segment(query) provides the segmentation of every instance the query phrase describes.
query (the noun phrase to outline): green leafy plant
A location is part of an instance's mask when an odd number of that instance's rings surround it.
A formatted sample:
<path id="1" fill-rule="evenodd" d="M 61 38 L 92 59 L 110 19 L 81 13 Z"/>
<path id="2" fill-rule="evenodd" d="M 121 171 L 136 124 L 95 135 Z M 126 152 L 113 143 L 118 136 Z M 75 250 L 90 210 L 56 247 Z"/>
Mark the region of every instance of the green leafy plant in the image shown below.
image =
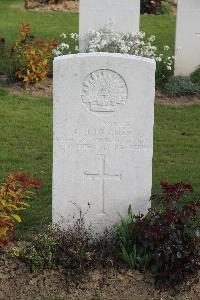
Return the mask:
<path id="1" fill-rule="evenodd" d="M 63 230 L 57 226 L 53 225 L 43 229 L 43 233 L 37 235 L 31 240 L 30 244 L 26 245 L 23 247 L 17 247 L 13 248 L 12 253 L 13 255 L 18 257 L 24 261 L 29 265 L 32 272 L 39 272 L 44 269 L 51 268 L 56 265 L 62 266 L 67 273 L 71 272 L 74 276 L 78 276 L 94 262 L 93 257 L 93 249 L 94 245 L 92 242 L 92 238 L 89 232 L 85 228 L 83 219 L 82 217 L 77 220 L 73 226 L 68 226 L 67 230 Z"/>
<path id="2" fill-rule="evenodd" d="M 131 206 L 129 206 L 128 211 L 128 216 L 126 219 L 121 217 L 121 218 L 120 222 L 116 225 L 116 229 L 119 235 L 120 241 L 120 250 L 119 252 L 120 256 L 130 267 L 142 270 L 146 269 L 150 263 L 151 259 L 152 259 L 151 254 L 149 251 L 148 253 L 146 248 L 140 247 L 140 245 L 138 245 L 136 237 L 137 237 L 137 233 L 133 227 L 130 226 L 134 222 L 135 218 L 132 211 Z"/>
<path id="3" fill-rule="evenodd" d="M 167 96 L 172 97 L 183 96 L 187 96 L 200 95 L 200 84 L 193 83 L 190 78 L 191 77 L 176 76 L 178 77 L 171 77 L 166 83 L 164 87 L 164 92 L 165 92 Z"/>
<path id="4" fill-rule="evenodd" d="M 16 77 L 15 74 L 17 70 L 17 62 L 15 56 L 14 57 L 11 53 L 11 49 L 7 47 L 6 42 L 4 38 L 0 38 L 0 74 L 6 75 L 7 76 L 7 80 L 11 82 L 16 81 Z"/>
<path id="5" fill-rule="evenodd" d="M 6 182 L 0 185 L 0 247 L 5 246 L 9 242 L 10 234 L 14 231 L 14 227 L 16 222 L 21 222 L 21 218 L 18 212 L 25 209 L 29 206 L 27 201 L 32 192 L 30 191 L 31 187 L 40 188 L 42 185 L 42 181 L 37 179 L 32 179 L 27 176 L 21 172 L 16 173 L 12 173 L 6 178 Z"/>
<path id="6" fill-rule="evenodd" d="M 55 253 L 57 245 L 59 240 L 57 236 L 55 235 L 50 235 L 47 231 L 47 233 L 40 234 L 35 237 L 32 241 L 31 245 L 28 245 L 24 247 L 13 247 L 11 251 L 12 255 L 18 257 L 19 257 L 26 262 L 30 266 L 31 272 L 36 273 L 41 271 L 46 268 L 52 268 L 55 262 Z"/>
<path id="7" fill-rule="evenodd" d="M 198 67 L 191 75 L 190 77 L 191 81 L 195 84 L 198 84 L 200 87 L 200 67 Z"/>
<path id="8" fill-rule="evenodd" d="M 162 15 L 169 15 L 171 11 L 171 7 L 169 2 L 166 2 L 162 1 L 161 4 L 160 8 L 157 13 L 157 14 Z"/>

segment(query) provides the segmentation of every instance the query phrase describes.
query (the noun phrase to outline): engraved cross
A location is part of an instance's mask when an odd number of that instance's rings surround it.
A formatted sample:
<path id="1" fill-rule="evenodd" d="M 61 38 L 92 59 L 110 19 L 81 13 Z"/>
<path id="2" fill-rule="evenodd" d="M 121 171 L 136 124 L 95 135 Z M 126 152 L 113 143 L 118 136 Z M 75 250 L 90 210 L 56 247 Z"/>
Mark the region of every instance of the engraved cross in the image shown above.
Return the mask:
<path id="1" fill-rule="evenodd" d="M 90 179 L 95 180 L 95 179 L 99 180 L 99 199 L 100 213 L 105 214 L 105 180 L 117 180 L 121 181 L 122 179 L 122 173 L 118 174 L 108 174 L 105 169 L 105 156 L 103 155 L 98 155 L 99 157 L 99 171 L 97 172 L 92 173 L 84 171 L 83 172 L 86 177 Z"/>

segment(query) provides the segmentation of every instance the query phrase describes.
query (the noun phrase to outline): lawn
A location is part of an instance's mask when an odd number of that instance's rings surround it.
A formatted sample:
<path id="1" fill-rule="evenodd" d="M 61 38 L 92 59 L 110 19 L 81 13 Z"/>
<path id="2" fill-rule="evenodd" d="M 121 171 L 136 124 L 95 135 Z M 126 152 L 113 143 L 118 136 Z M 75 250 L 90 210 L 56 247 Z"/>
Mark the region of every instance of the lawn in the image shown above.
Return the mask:
<path id="1" fill-rule="evenodd" d="M 60 33 L 64 32 L 67 33 L 74 32 L 78 32 L 78 13 L 56 12 L 46 12 L 26 11 L 24 8 L 24 0 L 0 0 L 0 37 L 5 37 L 8 45 L 13 44 L 16 40 L 19 28 L 19 24 L 23 22 L 28 23 L 32 25 L 32 30 L 35 35 L 40 37 L 49 39 L 54 36 L 54 37 L 58 37 Z M 158 40 L 157 44 L 161 49 L 165 44 L 169 45 L 173 54 L 174 49 L 175 31 L 175 17 L 171 16 L 147 16 L 141 16 L 141 30 L 146 32 L 148 34 L 155 34 Z"/>
<path id="2" fill-rule="evenodd" d="M 8 94 L 6 90 L 0 88 L 0 126 L 1 130 L 0 141 L 0 162 L 1 166 L 0 171 L 1 182 L 9 172 L 22 169 L 29 174 L 37 177 L 43 179 L 45 184 L 41 191 L 39 191 L 31 204 L 31 209 L 27 211 L 27 213 L 23 223 L 23 229 L 26 230 L 28 228 L 34 230 L 34 227 L 39 225 L 41 222 L 46 223 L 51 220 L 51 179 L 52 157 L 52 99 L 48 98 L 36 98 L 22 94 L 13 96 Z"/>
<path id="3" fill-rule="evenodd" d="M 22 168 L 26 172 L 42 179 L 45 183 L 43 188 L 33 200 L 30 208 L 26 211 L 24 221 L 22 226 L 23 232 L 33 230 L 39 225 L 43 223 L 48 223 L 51 219 L 51 179 L 52 157 L 52 98 L 33 97 L 23 94 L 14 95 L 9 93 L 4 89 L 0 89 L 0 126 L 1 130 L 0 149 L 0 178 L 2 182 L 3 177 L 13 170 L 18 170 Z M 196 105 L 186 106 L 172 106 L 156 105 L 155 112 L 154 147 L 153 172 L 153 193 L 159 189 L 159 181 L 162 179 L 167 179 L 171 182 L 183 181 L 192 183 L 194 187 L 194 192 L 192 197 L 199 198 L 200 194 L 199 176 L 200 172 L 200 158 L 199 154 L 200 144 L 200 125 L 199 120 L 200 110 L 200 106 Z"/>

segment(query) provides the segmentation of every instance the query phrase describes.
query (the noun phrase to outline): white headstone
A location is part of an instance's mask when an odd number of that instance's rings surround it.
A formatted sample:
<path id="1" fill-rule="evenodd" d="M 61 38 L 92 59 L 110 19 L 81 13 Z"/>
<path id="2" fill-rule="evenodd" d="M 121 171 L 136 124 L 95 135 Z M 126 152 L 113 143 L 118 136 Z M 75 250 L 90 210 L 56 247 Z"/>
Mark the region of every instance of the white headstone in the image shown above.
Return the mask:
<path id="1" fill-rule="evenodd" d="M 128 207 L 131 203 L 134 213 L 146 213 L 150 205 L 149 198 L 151 194 L 152 176 L 153 134 L 154 112 L 154 89 L 155 61 L 150 59 L 127 55 L 104 53 L 93 53 L 89 54 L 81 54 L 58 57 L 54 61 L 54 137 L 53 170 L 53 222 L 67 224 L 78 218 L 80 212 L 78 208 L 85 214 L 86 225 L 93 224 L 96 231 L 101 231 L 106 227 L 112 225 L 119 220 L 119 214 L 126 217 Z"/>
<path id="2" fill-rule="evenodd" d="M 179 75 L 186 76 L 191 74 L 200 64 L 200 0 L 178 0 L 177 22 L 176 35 L 176 42 L 175 65 L 175 76 Z"/>
<path id="3" fill-rule="evenodd" d="M 85 37 L 88 33 L 89 30 L 94 30 L 96 31 L 106 26 L 110 26 L 114 31 L 119 32 L 131 33 L 133 32 L 137 33 L 139 31 L 140 15 L 140 0 L 108 0 L 104 1 L 100 0 L 80 0 L 79 30 L 79 33 L 81 37 L 80 42 L 80 47 L 81 51 L 84 51 L 85 45 Z"/>

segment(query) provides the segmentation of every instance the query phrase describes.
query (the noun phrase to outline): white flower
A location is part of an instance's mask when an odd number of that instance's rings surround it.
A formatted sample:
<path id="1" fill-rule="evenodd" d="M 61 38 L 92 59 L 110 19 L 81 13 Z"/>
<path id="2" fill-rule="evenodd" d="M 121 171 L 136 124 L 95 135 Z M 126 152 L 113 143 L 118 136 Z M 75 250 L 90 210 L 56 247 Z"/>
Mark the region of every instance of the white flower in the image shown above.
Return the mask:
<path id="1" fill-rule="evenodd" d="M 170 49 L 169 46 L 165 45 L 164 48 L 165 51 L 168 51 Z"/>
<path id="2" fill-rule="evenodd" d="M 148 42 L 154 42 L 155 40 L 155 36 L 153 35 L 151 35 L 148 40 L 150 41 Z"/>
<path id="3" fill-rule="evenodd" d="M 62 54 L 59 50 L 55 49 L 53 49 L 52 52 L 53 55 L 56 56 L 60 56 Z"/>
<path id="4" fill-rule="evenodd" d="M 67 49 L 69 49 L 69 45 L 63 42 L 60 44 L 60 47 L 62 50 Z"/>
<path id="5" fill-rule="evenodd" d="M 76 33 L 71 33 L 70 35 L 71 39 L 75 40 L 76 42 L 79 38 L 79 35 Z"/>
<path id="6" fill-rule="evenodd" d="M 67 37 L 68 36 L 64 33 L 63 32 L 60 36 L 61 38 L 66 39 Z"/>
<path id="7" fill-rule="evenodd" d="M 157 62 L 161 62 L 162 60 L 163 59 L 159 56 L 160 57 L 156 57 L 155 59 Z"/>

